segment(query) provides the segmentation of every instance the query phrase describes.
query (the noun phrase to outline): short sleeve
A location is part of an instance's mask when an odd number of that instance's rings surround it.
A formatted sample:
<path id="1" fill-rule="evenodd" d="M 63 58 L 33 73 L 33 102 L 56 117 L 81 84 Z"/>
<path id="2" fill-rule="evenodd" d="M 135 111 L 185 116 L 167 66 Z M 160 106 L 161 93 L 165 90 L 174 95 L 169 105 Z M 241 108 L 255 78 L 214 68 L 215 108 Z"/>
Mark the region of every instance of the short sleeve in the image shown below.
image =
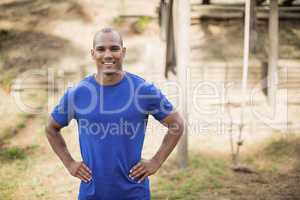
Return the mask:
<path id="1" fill-rule="evenodd" d="M 169 100 L 166 97 L 159 89 L 152 84 L 149 84 L 147 87 L 147 92 L 149 96 L 149 97 L 147 100 L 149 114 L 151 114 L 155 119 L 160 121 L 164 119 L 166 117 L 173 111 L 173 107 Z"/>
<path id="2" fill-rule="evenodd" d="M 74 117 L 74 110 L 72 104 L 72 99 L 73 99 L 70 91 L 72 90 L 69 88 L 60 100 L 59 104 L 55 106 L 51 114 L 52 118 L 59 124 L 62 126 L 67 126 L 69 123 Z"/>

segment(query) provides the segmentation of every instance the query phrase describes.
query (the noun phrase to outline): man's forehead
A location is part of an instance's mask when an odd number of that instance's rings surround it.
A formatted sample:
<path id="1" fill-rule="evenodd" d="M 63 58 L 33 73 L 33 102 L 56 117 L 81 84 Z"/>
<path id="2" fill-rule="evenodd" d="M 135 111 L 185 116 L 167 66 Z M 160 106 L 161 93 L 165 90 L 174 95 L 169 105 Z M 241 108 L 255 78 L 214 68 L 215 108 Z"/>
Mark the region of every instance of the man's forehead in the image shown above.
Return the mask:
<path id="1" fill-rule="evenodd" d="M 118 33 L 114 32 L 110 32 L 106 33 L 100 33 L 96 35 L 95 40 L 95 46 L 100 46 L 104 45 L 108 43 L 112 45 L 116 45 L 121 46 L 121 39 Z"/>

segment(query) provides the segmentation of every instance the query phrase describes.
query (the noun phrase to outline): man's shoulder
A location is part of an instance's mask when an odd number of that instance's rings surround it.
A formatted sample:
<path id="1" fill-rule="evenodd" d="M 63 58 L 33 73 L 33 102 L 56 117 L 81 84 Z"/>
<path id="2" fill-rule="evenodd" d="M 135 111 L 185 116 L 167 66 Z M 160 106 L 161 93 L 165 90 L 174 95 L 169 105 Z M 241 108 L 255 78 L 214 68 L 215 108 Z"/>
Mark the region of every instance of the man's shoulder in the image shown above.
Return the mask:
<path id="1" fill-rule="evenodd" d="M 67 92 L 71 93 L 75 93 L 80 90 L 85 89 L 90 89 L 88 88 L 93 87 L 93 80 L 92 82 L 93 75 L 89 75 L 87 76 L 75 84 L 67 88 Z"/>
<path id="2" fill-rule="evenodd" d="M 126 76 L 132 80 L 133 81 L 137 83 L 138 83 L 142 84 L 146 82 L 146 80 L 140 76 L 136 74 L 134 74 L 130 72 L 126 72 Z"/>
<path id="3" fill-rule="evenodd" d="M 139 88 L 147 90 L 148 89 L 149 89 L 154 86 L 153 83 L 150 82 L 146 80 L 140 76 L 132 73 L 126 72 L 126 73 L 131 80 L 135 83 L 136 83 Z"/>
<path id="4" fill-rule="evenodd" d="M 127 73 L 131 79 L 132 79 L 135 84 L 138 91 L 137 93 L 141 95 L 154 95 L 158 93 L 159 91 L 159 90 L 153 83 L 146 80 L 138 75 L 130 73 Z"/>

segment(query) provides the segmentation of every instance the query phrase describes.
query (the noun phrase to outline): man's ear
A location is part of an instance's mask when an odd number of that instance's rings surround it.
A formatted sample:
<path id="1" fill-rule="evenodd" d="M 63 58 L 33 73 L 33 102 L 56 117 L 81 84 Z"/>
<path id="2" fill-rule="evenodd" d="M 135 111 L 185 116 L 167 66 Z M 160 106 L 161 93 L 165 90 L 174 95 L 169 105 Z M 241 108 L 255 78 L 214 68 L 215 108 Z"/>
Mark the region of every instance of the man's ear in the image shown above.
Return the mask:
<path id="1" fill-rule="evenodd" d="M 123 59 L 125 57 L 126 53 L 126 47 L 123 47 L 122 49 Z"/>
<path id="2" fill-rule="evenodd" d="M 92 57 L 94 58 L 95 51 L 93 50 L 95 49 L 91 49 L 90 52 Z"/>

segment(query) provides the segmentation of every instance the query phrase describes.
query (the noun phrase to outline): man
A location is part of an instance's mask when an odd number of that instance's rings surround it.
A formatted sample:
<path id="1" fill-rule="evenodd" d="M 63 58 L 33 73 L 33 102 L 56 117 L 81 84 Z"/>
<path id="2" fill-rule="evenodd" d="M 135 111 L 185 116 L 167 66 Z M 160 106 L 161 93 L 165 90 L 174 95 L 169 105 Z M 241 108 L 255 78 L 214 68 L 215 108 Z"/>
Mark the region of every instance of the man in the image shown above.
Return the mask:
<path id="1" fill-rule="evenodd" d="M 71 175 L 81 179 L 78 200 L 150 200 L 149 182 L 148 177 L 157 171 L 175 147 L 183 131 L 183 121 L 178 113 L 174 111 L 172 105 L 160 91 L 152 84 L 133 74 L 123 71 L 122 62 L 126 52 L 121 35 L 112 29 L 106 27 L 95 34 L 91 54 L 97 66 L 97 74 L 86 77 L 76 86 L 67 90 L 60 102 L 54 109 L 49 120 L 46 130 L 48 140 L 51 146 Z M 147 122 L 149 113 L 169 129 L 158 151 L 150 160 L 141 159 L 141 154 Z M 83 161 L 74 161 L 59 130 L 68 125 L 71 119 L 75 119 L 78 125 L 81 154 Z"/>

